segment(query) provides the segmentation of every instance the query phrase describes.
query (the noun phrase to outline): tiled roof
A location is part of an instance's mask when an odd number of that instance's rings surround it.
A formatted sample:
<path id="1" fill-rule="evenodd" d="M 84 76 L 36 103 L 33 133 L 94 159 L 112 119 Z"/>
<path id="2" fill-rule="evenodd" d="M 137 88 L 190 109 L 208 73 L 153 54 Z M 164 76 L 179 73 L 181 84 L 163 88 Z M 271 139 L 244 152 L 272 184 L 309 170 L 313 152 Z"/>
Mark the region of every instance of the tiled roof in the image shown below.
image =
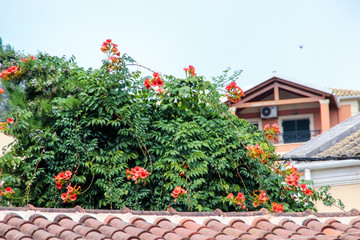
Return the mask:
<path id="1" fill-rule="evenodd" d="M 360 147 L 360 112 L 331 128 L 327 131 L 312 139 L 307 142 L 283 155 L 281 159 L 307 159 L 312 158 L 316 159 L 324 157 L 360 157 Z"/>
<path id="2" fill-rule="evenodd" d="M 327 240 L 338 239 L 351 240 L 360 239 L 360 222 L 359 211 L 355 210 L 342 213 L 315 213 L 311 211 L 306 211 L 302 213 L 270 213 L 266 210 L 261 210 L 257 212 L 240 213 L 240 212 L 225 213 L 220 210 L 208 213 L 194 212 L 189 213 L 177 212 L 172 209 L 165 212 L 151 212 L 131 211 L 127 209 L 114 211 L 110 210 L 84 210 L 79 207 L 73 209 L 54 209 L 0 208 L 0 239 L 19 239 L 26 240 L 33 239 L 46 240 L 65 239 L 69 240 L 76 239 L 107 240 L 113 239 L 128 240 L 231 240 L 237 239 L 252 240 L 279 239 L 314 239 Z"/>
<path id="3" fill-rule="evenodd" d="M 346 89 L 342 89 L 332 88 L 329 90 L 331 90 L 333 94 L 339 97 L 346 96 L 353 96 L 360 95 L 360 91 L 356 90 Z"/>
<path id="4" fill-rule="evenodd" d="M 359 157 L 360 155 L 360 130 L 357 131 L 351 134 L 344 139 L 338 142 L 324 151 L 317 154 L 315 157 L 320 157 L 318 158 L 325 157 L 355 157 L 355 156 Z"/>

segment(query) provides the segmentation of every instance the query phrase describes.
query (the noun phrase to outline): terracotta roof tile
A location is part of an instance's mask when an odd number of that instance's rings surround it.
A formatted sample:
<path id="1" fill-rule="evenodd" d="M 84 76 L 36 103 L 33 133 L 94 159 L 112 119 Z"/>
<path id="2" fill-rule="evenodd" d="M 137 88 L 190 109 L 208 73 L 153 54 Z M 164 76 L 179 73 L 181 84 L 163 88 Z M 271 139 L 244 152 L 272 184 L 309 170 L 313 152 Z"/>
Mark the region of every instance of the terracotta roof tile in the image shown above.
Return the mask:
<path id="1" fill-rule="evenodd" d="M 360 91 L 348 89 L 343 89 L 331 88 L 329 89 L 333 92 L 331 93 L 339 97 L 344 96 L 353 96 L 360 95 Z"/>
<path id="2" fill-rule="evenodd" d="M 156 219 L 154 224 L 156 224 L 162 228 L 168 229 L 171 230 L 175 229 L 178 225 L 165 218 L 160 218 Z"/>
<path id="3" fill-rule="evenodd" d="M 63 231 L 66 231 L 66 229 L 62 227 L 57 224 L 53 223 L 55 224 L 52 224 L 48 225 L 47 230 L 48 231 L 54 235 L 56 236 L 60 236 Z"/>
<path id="4" fill-rule="evenodd" d="M 311 218 L 309 219 L 304 220 L 303 225 L 304 225 L 311 229 L 315 231 L 322 232 L 326 228 L 331 227 L 331 226 L 320 222 L 316 219 Z"/>
<path id="5" fill-rule="evenodd" d="M 125 227 L 124 230 L 127 233 L 133 236 L 137 236 L 138 237 L 146 231 L 142 229 L 140 229 L 132 225 L 129 225 Z"/>
<path id="6" fill-rule="evenodd" d="M 130 223 L 139 228 L 146 230 L 148 230 L 152 228 L 157 227 L 156 225 L 146 222 L 143 218 L 138 217 L 134 217 L 130 219 Z"/>
<path id="7" fill-rule="evenodd" d="M 46 240 L 65 239 L 69 240 L 80 239 L 103 240 L 117 239 L 124 240 L 257 240 L 275 239 L 273 240 L 302 239 L 329 240 L 335 239 L 346 240 L 360 239 L 360 224 L 359 211 L 354 211 L 340 214 L 320 214 L 309 211 L 302 213 L 284 213 L 280 214 L 265 212 L 231 213 L 217 212 L 207 213 L 153 212 L 113 210 L 94 210 L 74 209 L 74 211 L 67 209 L 56 211 L 56 209 L 42 210 L 35 209 L 25 211 L 21 208 L 8 208 L 6 213 L 0 212 L 0 239 L 29 239 Z M 348 218 L 345 222 L 340 216 Z"/>
<path id="8" fill-rule="evenodd" d="M 239 240 L 239 238 L 234 237 L 222 234 L 223 235 L 217 235 L 215 239 L 218 240 Z"/>
<path id="9" fill-rule="evenodd" d="M 67 216 L 62 214 L 63 215 L 58 215 L 54 220 L 54 222 L 56 222 L 63 227 L 67 229 L 72 230 L 77 226 L 81 225 L 81 224 L 74 221 L 73 222 L 71 218 Z"/>
<path id="10" fill-rule="evenodd" d="M 271 232 L 266 231 L 256 228 L 252 228 L 248 230 L 248 234 L 249 232 L 252 236 L 253 235 L 260 237 L 264 237 L 270 233 Z"/>
<path id="11" fill-rule="evenodd" d="M 173 232 L 166 229 L 163 229 L 159 227 L 155 226 L 148 229 L 152 234 L 153 234 L 160 237 L 164 237 L 165 235 L 169 233 L 173 233 Z"/>
<path id="12" fill-rule="evenodd" d="M 357 228 L 350 226 L 346 224 L 342 224 L 342 223 L 336 220 L 332 219 L 331 218 L 331 222 L 328 221 L 327 223 L 334 227 L 336 229 L 342 232 L 347 233 L 351 233 L 353 237 L 358 238 L 360 237 L 360 230 Z M 350 237 L 351 236 L 346 236 L 346 238 Z"/>
<path id="13" fill-rule="evenodd" d="M 209 218 L 204 221 L 204 225 L 214 230 L 221 232 L 223 232 L 224 229 L 230 227 L 226 224 L 222 223 L 218 220 L 217 219 L 213 219 Z"/>
<path id="14" fill-rule="evenodd" d="M 257 217 L 259 218 L 255 218 L 252 224 L 252 225 L 264 230 L 272 232 L 277 229 L 281 228 L 281 229 L 283 228 L 275 224 L 272 224 L 268 219 L 261 217 Z"/>
<path id="15" fill-rule="evenodd" d="M 239 219 L 234 219 L 229 222 L 229 225 L 237 229 L 244 231 L 248 231 L 254 227 L 247 224 L 243 223 L 245 222 Z"/>
<path id="16" fill-rule="evenodd" d="M 191 230 L 196 231 L 196 232 L 205 227 L 205 226 L 198 224 L 194 221 L 190 219 L 186 218 L 184 219 L 183 219 L 178 223 L 181 225 L 182 225 L 186 228 Z"/>
<path id="17" fill-rule="evenodd" d="M 317 154 L 315 157 L 319 158 L 324 157 L 351 157 L 360 156 L 360 130 L 358 130 L 330 147 L 323 151 Z"/>
<path id="18" fill-rule="evenodd" d="M 12 229 L 10 230 L 4 235 L 3 235 L 6 239 L 21 240 L 19 239 L 24 240 L 31 240 L 32 238 L 30 236 L 26 235 L 18 230 L 16 229 Z"/>
<path id="19" fill-rule="evenodd" d="M 83 237 L 69 230 L 65 230 L 64 232 L 63 230 L 59 236 L 60 240 L 61 239 L 73 240 L 84 239 Z"/>
<path id="20" fill-rule="evenodd" d="M 216 231 L 215 231 L 211 229 L 204 227 L 205 228 L 201 228 L 198 232 L 204 235 L 205 235 L 216 238 L 219 236 L 224 235 L 226 235 L 220 232 Z"/>
<path id="21" fill-rule="evenodd" d="M 244 235 L 242 235 L 241 238 L 241 240 L 265 240 L 265 238 L 255 236 L 248 234 Z"/>
<path id="22" fill-rule="evenodd" d="M 177 234 L 187 238 L 189 238 L 194 235 L 196 234 L 196 232 L 179 226 L 179 227 L 174 228 L 173 231 Z"/>
<path id="23" fill-rule="evenodd" d="M 193 240 L 215 240 L 215 238 L 213 238 L 199 234 L 196 234 L 192 235 L 190 239 Z"/>
<path id="24" fill-rule="evenodd" d="M 168 232 L 164 235 L 164 238 L 167 240 L 186 240 L 190 239 L 176 234 L 170 231 Z"/>
<path id="25" fill-rule="evenodd" d="M 267 239 L 285 239 L 283 237 L 276 235 L 270 232 L 267 234 L 263 236 Z"/>
<path id="26" fill-rule="evenodd" d="M 242 239 L 243 235 L 250 235 L 245 231 L 244 231 L 230 227 L 226 227 L 228 228 L 225 228 L 222 232 L 228 235 L 236 237 L 241 237 Z"/>
<path id="27" fill-rule="evenodd" d="M 109 215 L 111 216 L 111 220 L 107 223 L 111 226 L 115 228 L 118 228 L 119 230 L 123 230 L 131 224 L 125 222 L 120 219 L 120 218 Z M 106 223 L 106 218 L 105 221 Z"/>

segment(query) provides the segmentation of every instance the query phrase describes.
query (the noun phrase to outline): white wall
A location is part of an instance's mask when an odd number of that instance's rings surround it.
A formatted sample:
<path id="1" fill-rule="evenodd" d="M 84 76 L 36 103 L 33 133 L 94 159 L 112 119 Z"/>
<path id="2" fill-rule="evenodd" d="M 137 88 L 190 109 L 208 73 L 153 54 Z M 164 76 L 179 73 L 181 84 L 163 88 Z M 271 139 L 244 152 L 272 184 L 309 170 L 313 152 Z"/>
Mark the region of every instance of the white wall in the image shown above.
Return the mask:
<path id="1" fill-rule="evenodd" d="M 14 141 L 14 138 L 11 137 L 4 134 L 0 132 L 0 157 L 2 156 L 3 148 L 5 146 L 9 144 Z"/>

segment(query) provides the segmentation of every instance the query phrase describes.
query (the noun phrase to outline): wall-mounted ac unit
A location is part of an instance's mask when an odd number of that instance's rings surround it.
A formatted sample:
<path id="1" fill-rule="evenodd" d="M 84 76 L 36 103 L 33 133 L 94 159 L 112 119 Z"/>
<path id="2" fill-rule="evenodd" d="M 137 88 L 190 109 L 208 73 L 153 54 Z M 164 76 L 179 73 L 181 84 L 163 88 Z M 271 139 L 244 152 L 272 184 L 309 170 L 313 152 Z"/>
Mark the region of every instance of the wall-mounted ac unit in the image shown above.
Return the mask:
<path id="1" fill-rule="evenodd" d="M 275 106 L 267 106 L 265 107 L 261 107 L 260 111 L 261 117 L 262 118 L 276 118 L 277 116 L 277 107 Z"/>

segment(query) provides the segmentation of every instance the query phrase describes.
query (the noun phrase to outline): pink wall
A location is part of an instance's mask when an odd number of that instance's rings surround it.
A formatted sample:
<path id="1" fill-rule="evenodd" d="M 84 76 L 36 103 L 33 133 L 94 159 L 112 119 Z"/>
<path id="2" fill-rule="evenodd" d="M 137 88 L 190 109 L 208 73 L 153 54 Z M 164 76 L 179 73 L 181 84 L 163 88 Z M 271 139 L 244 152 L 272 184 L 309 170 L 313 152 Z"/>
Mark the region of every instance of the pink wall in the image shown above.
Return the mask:
<path id="1" fill-rule="evenodd" d="M 295 143 L 293 144 L 284 144 L 276 145 L 276 149 L 275 152 L 278 153 L 284 153 L 288 152 L 297 147 L 303 144 L 304 143 Z"/>
<path id="2" fill-rule="evenodd" d="M 339 114 L 339 121 L 341 122 L 351 117 L 351 105 L 342 105 L 341 107 L 340 105 Z"/>
<path id="3" fill-rule="evenodd" d="M 294 110 L 282 110 L 278 111 L 278 116 L 294 116 L 300 114 L 313 114 L 314 120 L 314 129 L 317 130 L 321 130 L 321 129 L 320 108 L 308 108 L 304 109 L 296 109 L 296 114 L 293 114 Z M 252 113 L 239 114 L 237 115 L 241 118 L 248 119 L 255 118 L 259 118 L 261 117 L 259 112 L 256 112 Z M 274 118 L 272 119 L 262 119 L 262 124 L 264 127 L 267 123 L 268 124 L 278 123 L 278 118 Z"/>
<path id="4" fill-rule="evenodd" d="M 335 107 L 330 107 L 330 128 L 331 128 L 339 123 L 339 109 L 338 109 Z"/>
<path id="5" fill-rule="evenodd" d="M 320 108 L 307 108 L 305 109 L 296 109 L 296 114 L 293 114 L 294 110 L 282 110 L 278 111 L 278 116 L 294 116 L 300 114 L 313 114 L 314 120 L 314 129 L 317 130 L 322 130 L 321 123 Z M 345 120 L 350 117 L 351 117 L 351 106 L 349 105 L 342 105 L 339 110 L 335 107 L 330 107 L 330 126 L 332 127 Z M 241 118 L 247 119 L 256 118 L 260 118 L 260 112 L 256 112 L 252 113 L 245 113 L 243 114 L 241 113 L 237 115 Z M 278 123 L 278 118 L 273 118 L 275 119 L 262 119 L 262 125 L 277 123 Z"/>

